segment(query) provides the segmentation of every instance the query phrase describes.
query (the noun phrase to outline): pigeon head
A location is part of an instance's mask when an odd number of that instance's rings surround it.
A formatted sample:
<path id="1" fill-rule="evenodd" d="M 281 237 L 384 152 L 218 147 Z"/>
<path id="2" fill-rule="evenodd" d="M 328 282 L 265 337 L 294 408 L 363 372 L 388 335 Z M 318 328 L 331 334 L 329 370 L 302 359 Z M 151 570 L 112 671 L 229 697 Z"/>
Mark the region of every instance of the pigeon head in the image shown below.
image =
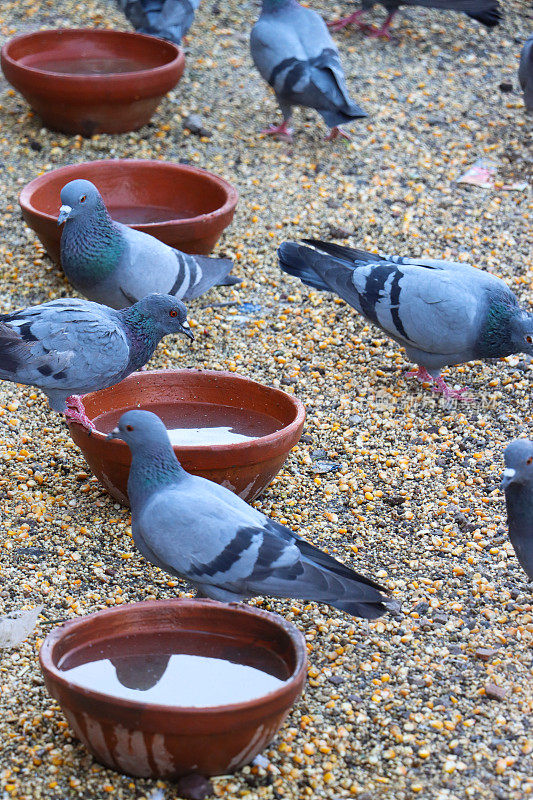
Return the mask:
<path id="1" fill-rule="evenodd" d="M 131 321 L 136 316 L 140 321 L 140 328 L 143 324 L 143 320 L 147 323 L 155 323 L 161 336 L 173 333 L 181 333 L 193 341 L 194 337 L 187 320 L 187 310 L 184 304 L 175 297 L 168 295 L 154 293 L 148 295 L 131 307 L 122 312 L 123 316 Z"/>
<path id="2" fill-rule="evenodd" d="M 533 442 L 528 439 L 519 439 L 510 443 L 507 447 L 504 454 L 505 468 L 503 472 L 501 484 L 503 489 L 506 489 L 510 484 L 515 483 L 523 484 L 533 482 Z"/>
<path id="3" fill-rule="evenodd" d="M 144 410 L 132 410 L 126 412 L 121 416 L 117 426 L 107 435 L 107 439 L 121 439 L 128 445 L 133 453 L 137 447 L 144 447 L 149 444 L 151 448 L 158 450 L 158 446 L 170 447 L 170 442 L 167 430 L 161 419 L 154 413 Z"/>
<path id="4" fill-rule="evenodd" d="M 516 348 L 515 352 L 521 352 L 529 355 L 533 355 L 533 314 L 523 311 L 521 311 L 510 319 L 511 341 Z"/>
<path id="5" fill-rule="evenodd" d="M 64 222 L 89 213 L 104 206 L 102 198 L 96 187 L 90 181 L 83 179 L 77 179 L 70 182 L 64 186 L 60 193 L 61 205 L 58 221 L 58 226 Z"/>

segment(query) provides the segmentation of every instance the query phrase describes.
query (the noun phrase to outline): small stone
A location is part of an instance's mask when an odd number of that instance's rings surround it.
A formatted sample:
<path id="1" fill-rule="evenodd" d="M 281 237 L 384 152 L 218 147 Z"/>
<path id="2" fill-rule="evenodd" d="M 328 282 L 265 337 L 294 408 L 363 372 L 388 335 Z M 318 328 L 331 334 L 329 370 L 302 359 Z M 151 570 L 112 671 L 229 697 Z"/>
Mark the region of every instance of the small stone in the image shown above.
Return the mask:
<path id="1" fill-rule="evenodd" d="M 499 88 L 502 93 L 511 93 L 513 90 L 513 84 L 509 82 L 502 82 L 499 84 Z"/>
<path id="2" fill-rule="evenodd" d="M 339 675 L 332 675 L 327 677 L 327 680 L 331 683 L 337 686 L 340 685 L 345 682 L 345 678 Z"/>
<path id="3" fill-rule="evenodd" d="M 489 699 L 493 699 L 501 701 L 507 696 L 507 692 L 504 688 L 492 683 L 485 684 L 485 694 Z"/>
<path id="4" fill-rule="evenodd" d="M 203 121 L 200 115 L 193 113 L 186 117 L 186 118 L 183 122 L 183 128 L 189 130 L 194 135 L 201 137 L 211 137 L 212 133 L 204 127 Z"/>
<path id="5" fill-rule="evenodd" d="M 329 231 L 329 235 L 333 238 L 339 238 L 343 239 L 347 238 L 352 235 L 353 231 L 349 231 L 341 227 L 335 225 L 329 224 L 328 227 Z"/>
<path id="6" fill-rule="evenodd" d="M 497 650 L 490 648 L 478 648 L 475 652 L 474 656 L 481 660 L 486 662 L 490 660 L 497 654 Z"/>
<path id="7" fill-rule="evenodd" d="M 182 777 L 177 780 L 175 787 L 178 796 L 187 800 L 202 800 L 214 794 L 214 788 L 211 782 L 203 776 L 198 774 L 191 774 Z"/>

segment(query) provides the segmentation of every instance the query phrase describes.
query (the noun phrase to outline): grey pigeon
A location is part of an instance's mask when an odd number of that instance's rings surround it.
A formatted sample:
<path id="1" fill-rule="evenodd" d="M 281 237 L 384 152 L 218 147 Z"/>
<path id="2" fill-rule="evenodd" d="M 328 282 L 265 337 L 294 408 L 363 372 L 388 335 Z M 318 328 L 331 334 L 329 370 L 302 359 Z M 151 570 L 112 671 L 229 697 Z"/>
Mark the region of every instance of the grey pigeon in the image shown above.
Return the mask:
<path id="1" fill-rule="evenodd" d="M 355 24 L 369 36 L 390 38 L 389 28 L 395 15 L 401 6 L 417 6 L 439 10 L 450 10 L 464 13 L 468 16 L 478 21 L 488 28 L 498 25 L 502 17 L 498 0 L 362 0 L 361 9 L 346 17 L 327 23 L 333 30 L 339 30 L 351 24 Z M 381 28 L 376 29 L 361 21 L 365 14 L 375 3 L 379 2 L 387 11 L 387 17 Z"/>
<path id="2" fill-rule="evenodd" d="M 193 22 L 196 11 L 201 0 L 117 0 L 119 6 L 137 32 L 151 35 L 174 42 L 179 45 L 183 36 L 187 33 Z"/>
<path id="3" fill-rule="evenodd" d="M 510 443 L 504 452 L 505 468 L 502 477 L 502 487 L 505 492 L 509 532 L 509 536 L 519 562 L 530 580 L 533 580 L 533 441 L 526 439 L 519 439 Z"/>
<path id="4" fill-rule="evenodd" d="M 316 289 L 335 292 L 367 319 L 404 347 L 409 358 L 418 365 L 418 370 L 408 373 L 423 381 L 436 382 L 435 390 L 443 393 L 445 397 L 462 397 L 466 389 L 456 391 L 448 388 L 440 373 L 443 367 L 486 358 L 498 358 L 521 352 L 533 355 L 533 314 L 521 309 L 514 294 L 502 280 L 484 271 L 465 264 L 425 258 L 385 257 L 332 243 L 304 240 L 314 248 L 291 242 L 284 242 L 277 251 L 281 269 Z"/>
<path id="5" fill-rule="evenodd" d="M 193 339 L 186 317 L 186 307 L 178 300 L 167 295 L 151 294 L 132 307 L 121 311 L 81 299 L 71 298 L 60 299 L 0 316 L 0 379 L 38 387 L 46 394 L 51 407 L 89 428 L 94 427 L 86 416 L 79 395 L 114 385 L 147 363 L 160 340 L 169 333 L 181 333 Z"/>
<path id="6" fill-rule="evenodd" d="M 522 49 L 519 67 L 519 80 L 524 96 L 524 101 L 527 113 L 533 114 L 533 34 L 528 37 Z"/>
<path id="7" fill-rule="evenodd" d="M 250 43 L 252 59 L 260 74 L 274 90 L 283 116 L 283 123 L 278 126 L 273 126 L 262 132 L 290 139 L 292 132 L 289 126 L 293 106 L 301 106 L 314 109 L 320 114 L 331 131 L 327 138 L 334 139 L 338 136 L 350 137 L 338 126 L 368 115 L 350 98 L 339 56 L 339 52 L 328 31 L 325 22 L 315 11 L 303 7 L 295 0 L 263 0 L 261 14 L 251 32 Z"/>
<path id="8" fill-rule="evenodd" d="M 146 559 L 166 572 L 185 579 L 195 586 L 200 594 L 219 601 L 233 602 L 258 595 L 268 595 L 281 598 L 303 598 L 324 603 L 354 615 L 372 619 L 398 607 L 397 603 L 382 594 L 387 591 L 372 580 L 357 573 L 299 537 L 287 528 L 264 515 L 227 489 L 201 477 L 192 476 L 183 469 L 176 457 L 163 422 L 152 412 L 133 410 L 122 415 L 116 428 L 107 437 L 121 439 L 127 443 L 132 453 L 132 462 L 128 482 L 128 493 L 131 505 L 133 538 L 138 549 Z"/>
<path id="9" fill-rule="evenodd" d="M 61 191 L 61 208 L 57 224 L 65 223 L 61 238 L 61 265 L 71 284 L 88 299 L 119 309 L 133 304 L 147 295 L 155 292 L 171 295 L 179 299 L 192 300 L 216 284 L 229 285 L 240 281 L 228 274 L 232 267 L 232 261 L 182 253 L 149 235 L 112 220 L 96 187 L 87 180 L 77 179 L 65 185 Z"/>

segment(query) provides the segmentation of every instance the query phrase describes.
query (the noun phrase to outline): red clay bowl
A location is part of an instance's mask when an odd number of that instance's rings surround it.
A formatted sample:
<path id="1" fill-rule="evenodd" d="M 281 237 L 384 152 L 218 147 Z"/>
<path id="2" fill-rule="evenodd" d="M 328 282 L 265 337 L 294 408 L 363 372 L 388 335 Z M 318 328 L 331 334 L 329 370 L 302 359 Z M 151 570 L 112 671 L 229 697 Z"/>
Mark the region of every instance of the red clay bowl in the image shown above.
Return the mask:
<path id="1" fill-rule="evenodd" d="M 159 370 L 133 373 L 120 383 L 107 389 L 85 395 L 83 399 L 87 415 L 102 432 L 94 432 L 89 436 L 88 431 L 77 423 L 68 422 L 71 436 L 82 452 L 92 471 L 111 495 L 123 504 L 127 504 L 127 483 L 131 461 L 129 448 L 121 440 L 106 440 L 106 434 L 115 426 L 120 415 L 128 409 L 139 408 L 151 410 L 165 418 L 182 419 L 190 404 L 202 403 L 198 410 L 219 424 L 233 416 L 232 408 L 257 416 L 258 438 L 232 443 L 208 445 L 174 445 L 174 450 L 185 470 L 227 487 L 249 502 L 256 498 L 271 482 L 300 438 L 305 418 L 305 408 L 298 399 L 280 390 L 269 387 L 233 373 L 203 370 Z M 260 429 L 275 431 L 261 436 Z"/>
<path id="2" fill-rule="evenodd" d="M 207 171 L 188 165 L 150 160 L 101 160 L 62 167 L 39 176 L 24 187 L 18 197 L 25 222 L 34 230 L 50 256 L 56 263 L 60 264 L 60 240 L 62 228 L 57 225 L 60 203 L 60 191 L 67 182 L 78 178 L 88 179 L 97 186 L 113 218 L 154 236 L 164 242 L 185 252 L 206 255 L 210 253 L 224 230 L 232 222 L 239 194 L 229 182 Z"/>
<path id="3" fill-rule="evenodd" d="M 49 129 L 88 136 L 98 133 L 122 133 L 137 129 L 149 122 L 163 96 L 177 84 L 183 73 L 185 62 L 183 52 L 175 44 L 155 37 L 134 33 L 100 29 L 55 29 L 20 35 L 7 42 L 1 50 L 1 66 L 7 81 L 21 93 Z"/>
<path id="4" fill-rule="evenodd" d="M 229 605 L 207 600 L 176 599 L 139 602 L 101 611 L 63 624 L 47 636 L 40 650 L 40 664 L 48 691 L 59 703 L 74 733 L 99 762 L 117 771 L 137 776 L 157 778 L 174 778 L 194 772 L 204 775 L 227 774 L 247 764 L 273 739 L 303 688 L 306 674 L 306 648 L 304 638 L 298 629 L 278 615 L 243 605 Z M 88 661 L 131 654 L 132 650 L 141 657 L 172 652 L 207 656 L 249 665 L 275 675 L 285 681 L 280 687 L 256 699 L 230 705 L 203 707 L 168 706 L 115 697 L 74 684 L 65 675 L 65 670 Z"/>

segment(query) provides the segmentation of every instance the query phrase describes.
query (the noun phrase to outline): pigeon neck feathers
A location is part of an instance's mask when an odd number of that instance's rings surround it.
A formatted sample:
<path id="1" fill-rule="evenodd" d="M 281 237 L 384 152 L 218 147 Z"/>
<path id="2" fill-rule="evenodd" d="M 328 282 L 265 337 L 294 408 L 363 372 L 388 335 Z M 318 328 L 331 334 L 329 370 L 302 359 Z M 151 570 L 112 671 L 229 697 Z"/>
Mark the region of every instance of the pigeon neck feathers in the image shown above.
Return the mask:
<path id="1" fill-rule="evenodd" d="M 61 239 L 61 260 L 63 268 L 73 283 L 81 288 L 90 287 L 102 281 L 115 270 L 126 245 L 125 241 L 120 231 L 111 218 L 100 197 L 96 206 L 91 213 L 67 219 Z"/>
<path id="2" fill-rule="evenodd" d="M 475 358 L 504 357 L 521 351 L 520 345 L 514 341 L 511 321 L 523 313 L 512 297 L 503 296 L 491 299 L 487 313 L 480 333 L 475 351 Z"/>
<path id="3" fill-rule="evenodd" d="M 156 438 L 132 448 L 132 461 L 128 481 L 128 493 L 132 508 L 142 507 L 151 494 L 164 488 L 177 483 L 187 475 L 176 457 L 168 438 L 165 433 L 166 440 Z"/>
<path id="4" fill-rule="evenodd" d="M 164 332 L 153 317 L 139 309 L 139 303 L 118 312 L 130 346 L 130 360 L 128 366 L 129 371 L 140 369 L 145 364 L 149 361 L 159 342 L 164 335 Z"/>

